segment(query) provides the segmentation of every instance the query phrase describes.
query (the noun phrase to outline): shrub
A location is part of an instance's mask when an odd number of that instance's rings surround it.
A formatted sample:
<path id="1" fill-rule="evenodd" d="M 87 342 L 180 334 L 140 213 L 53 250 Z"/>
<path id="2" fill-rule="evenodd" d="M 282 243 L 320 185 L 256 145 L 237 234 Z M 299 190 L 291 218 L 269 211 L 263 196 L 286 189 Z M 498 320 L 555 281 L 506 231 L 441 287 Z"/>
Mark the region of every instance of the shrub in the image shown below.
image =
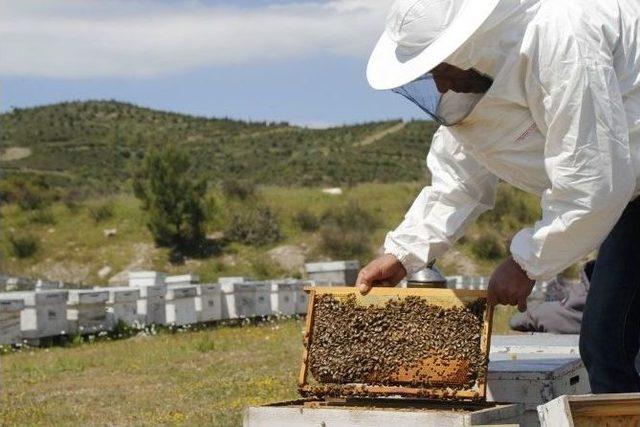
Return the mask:
<path id="1" fill-rule="evenodd" d="M 231 199 L 234 198 L 241 200 L 246 200 L 255 196 L 256 192 L 256 188 L 254 183 L 250 181 L 244 180 L 226 180 L 222 182 L 222 191 L 225 196 L 226 197 Z"/>
<path id="2" fill-rule="evenodd" d="M 96 224 L 107 220 L 113 217 L 114 211 L 113 205 L 110 203 L 104 203 L 89 207 L 88 211 L 90 216 Z"/>
<path id="3" fill-rule="evenodd" d="M 322 217 L 322 225 L 320 229 L 321 247 L 324 253 L 334 258 L 354 258 L 363 259 L 369 257 L 371 252 L 370 247 L 371 235 L 378 225 L 377 219 L 367 211 L 363 209 L 357 204 L 350 201 L 347 205 L 340 207 L 327 210 Z"/>
<path id="4" fill-rule="evenodd" d="M 319 228 L 320 224 L 319 218 L 306 208 L 295 214 L 293 220 L 301 230 L 307 232 L 311 232 L 315 231 Z"/>
<path id="5" fill-rule="evenodd" d="M 479 258 L 490 260 L 495 260 L 503 258 L 507 252 L 501 236 L 499 233 L 493 230 L 488 230 L 472 243 L 471 248 L 472 252 Z"/>
<path id="6" fill-rule="evenodd" d="M 321 244 L 321 248 L 325 254 L 338 259 L 363 259 L 369 257 L 370 253 L 370 238 L 369 233 L 359 230 L 346 230 L 334 225 L 324 225 L 320 230 Z"/>
<path id="7" fill-rule="evenodd" d="M 33 211 L 29 217 L 32 222 L 40 224 L 51 225 L 56 223 L 55 216 L 50 208 L 41 208 Z"/>
<path id="8" fill-rule="evenodd" d="M 3 180 L 0 184 L 0 199 L 4 202 L 17 203 L 20 208 L 25 211 L 34 210 L 44 207 L 50 203 L 52 196 L 49 186 L 46 181 L 39 177 L 32 179 L 14 176 Z"/>
<path id="9" fill-rule="evenodd" d="M 10 244 L 11 253 L 18 258 L 24 259 L 33 256 L 37 251 L 39 247 L 38 241 L 35 237 L 30 235 L 18 236 L 12 234 L 8 236 L 8 240 Z"/>
<path id="10" fill-rule="evenodd" d="M 269 207 L 265 206 L 259 206 L 255 207 L 248 207 L 232 215 L 230 222 L 225 234 L 230 240 L 250 245 L 259 246 L 276 242 L 281 239 L 280 225 L 278 219 Z"/>
<path id="11" fill-rule="evenodd" d="M 191 252 L 201 250 L 205 239 L 204 224 L 206 220 L 205 205 L 206 182 L 201 179 L 194 179 L 188 175 L 190 167 L 189 157 L 187 152 L 172 145 L 168 145 L 159 150 L 154 148 L 149 151 L 145 157 L 142 165 L 136 172 L 134 183 L 134 193 L 143 203 L 143 209 L 148 213 L 148 221 L 147 226 L 157 244 Z"/>

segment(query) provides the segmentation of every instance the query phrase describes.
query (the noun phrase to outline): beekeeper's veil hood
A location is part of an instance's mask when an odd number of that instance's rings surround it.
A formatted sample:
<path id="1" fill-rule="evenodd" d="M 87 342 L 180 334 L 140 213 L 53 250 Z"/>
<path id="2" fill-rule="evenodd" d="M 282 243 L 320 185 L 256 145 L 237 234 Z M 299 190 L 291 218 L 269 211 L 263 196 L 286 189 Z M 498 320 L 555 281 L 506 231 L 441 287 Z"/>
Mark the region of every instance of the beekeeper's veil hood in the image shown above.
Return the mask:
<path id="1" fill-rule="evenodd" d="M 430 71 L 443 61 L 462 69 L 473 68 L 490 78 L 495 67 L 491 60 L 483 64 L 481 50 L 474 49 L 474 38 L 496 26 L 517 7 L 518 0 L 398 0 L 392 6 L 388 16 L 385 30 L 371 54 L 367 68 L 367 79 L 374 89 L 392 89 L 408 98 L 441 124 L 448 125 L 456 124 L 466 117 L 481 98 L 483 94 L 447 92 L 443 94 L 438 93 Z"/>

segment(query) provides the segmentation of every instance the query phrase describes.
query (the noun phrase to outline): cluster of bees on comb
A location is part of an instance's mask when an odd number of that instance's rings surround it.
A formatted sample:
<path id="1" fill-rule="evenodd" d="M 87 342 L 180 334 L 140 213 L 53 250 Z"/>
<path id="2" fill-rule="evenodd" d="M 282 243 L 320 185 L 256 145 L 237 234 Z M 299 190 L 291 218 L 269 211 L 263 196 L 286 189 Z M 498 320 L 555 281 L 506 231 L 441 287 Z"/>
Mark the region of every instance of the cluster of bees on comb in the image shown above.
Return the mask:
<path id="1" fill-rule="evenodd" d="M 413 296 L 390 299 L 381 305 L 364 305 L 357 302 L 354 295 L 340 296 L 326 294 L 316 296 L 308 363 L 311 374 L 320 385 L 316 386 L 317 395 L 368 395 L 360 385 L 419 387 L 428 390 L 440 390 L 439 397 L 455 399 L 457 391 L 472 389 L 478 379 L 486 374 L 487 360 L 481 349 L 481 340 L 486 300 L 478 299 L 461 306 L 447 307 L 431 304 L 424 298 Z M 430 391 L 425 391 L 427 398 Z"/>

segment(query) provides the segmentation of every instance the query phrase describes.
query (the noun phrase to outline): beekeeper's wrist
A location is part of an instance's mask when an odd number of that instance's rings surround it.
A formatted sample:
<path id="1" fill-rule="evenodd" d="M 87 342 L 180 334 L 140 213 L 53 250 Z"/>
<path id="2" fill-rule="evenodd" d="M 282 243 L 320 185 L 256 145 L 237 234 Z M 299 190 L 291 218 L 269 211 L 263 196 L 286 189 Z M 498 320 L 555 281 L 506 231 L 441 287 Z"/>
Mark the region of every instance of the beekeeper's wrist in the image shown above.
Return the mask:
<path id="1" fill-rule="evenodd" d="M 422 269 L 426 266 L 426 262 L 393 241 L 391 238 L 387 237 L 384 247 L 384 253 L 392 255 L 402 264 L 408 276 Z"/>
<path id="2" fill-rule="evenodd" d="M 535 273 L 534 262 L 531 260 L 532 256 L 531 249 L 530 238 L 527 228 L 517 233 L 512 240 L 510 248 L 511 257 L 527 276 L 530 280 L 544 280 L 543 276 Z"/>

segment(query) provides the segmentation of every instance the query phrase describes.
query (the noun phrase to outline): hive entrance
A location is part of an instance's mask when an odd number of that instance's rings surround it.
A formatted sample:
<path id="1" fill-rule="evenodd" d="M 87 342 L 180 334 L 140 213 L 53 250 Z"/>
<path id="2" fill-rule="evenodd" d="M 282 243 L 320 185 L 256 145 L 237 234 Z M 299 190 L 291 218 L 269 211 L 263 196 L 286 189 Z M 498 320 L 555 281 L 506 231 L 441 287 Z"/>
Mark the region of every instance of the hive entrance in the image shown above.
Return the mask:
<path id="1" fill-rule="evenodd" d="M 309 288 L 310 300 L 305 339 L 305 349 L 299 387 L 302 394 L 308 396 L 364 396 L 371 397 L 397 395 L 436 399 L 479 400 L 484 399 L 491 314 L 486 310 L 486 293 L 482 291 L 464 291 L 441 289 L 416 289 L 374 288 L 369 295 L 362 296 L 353 288 Z"/>

